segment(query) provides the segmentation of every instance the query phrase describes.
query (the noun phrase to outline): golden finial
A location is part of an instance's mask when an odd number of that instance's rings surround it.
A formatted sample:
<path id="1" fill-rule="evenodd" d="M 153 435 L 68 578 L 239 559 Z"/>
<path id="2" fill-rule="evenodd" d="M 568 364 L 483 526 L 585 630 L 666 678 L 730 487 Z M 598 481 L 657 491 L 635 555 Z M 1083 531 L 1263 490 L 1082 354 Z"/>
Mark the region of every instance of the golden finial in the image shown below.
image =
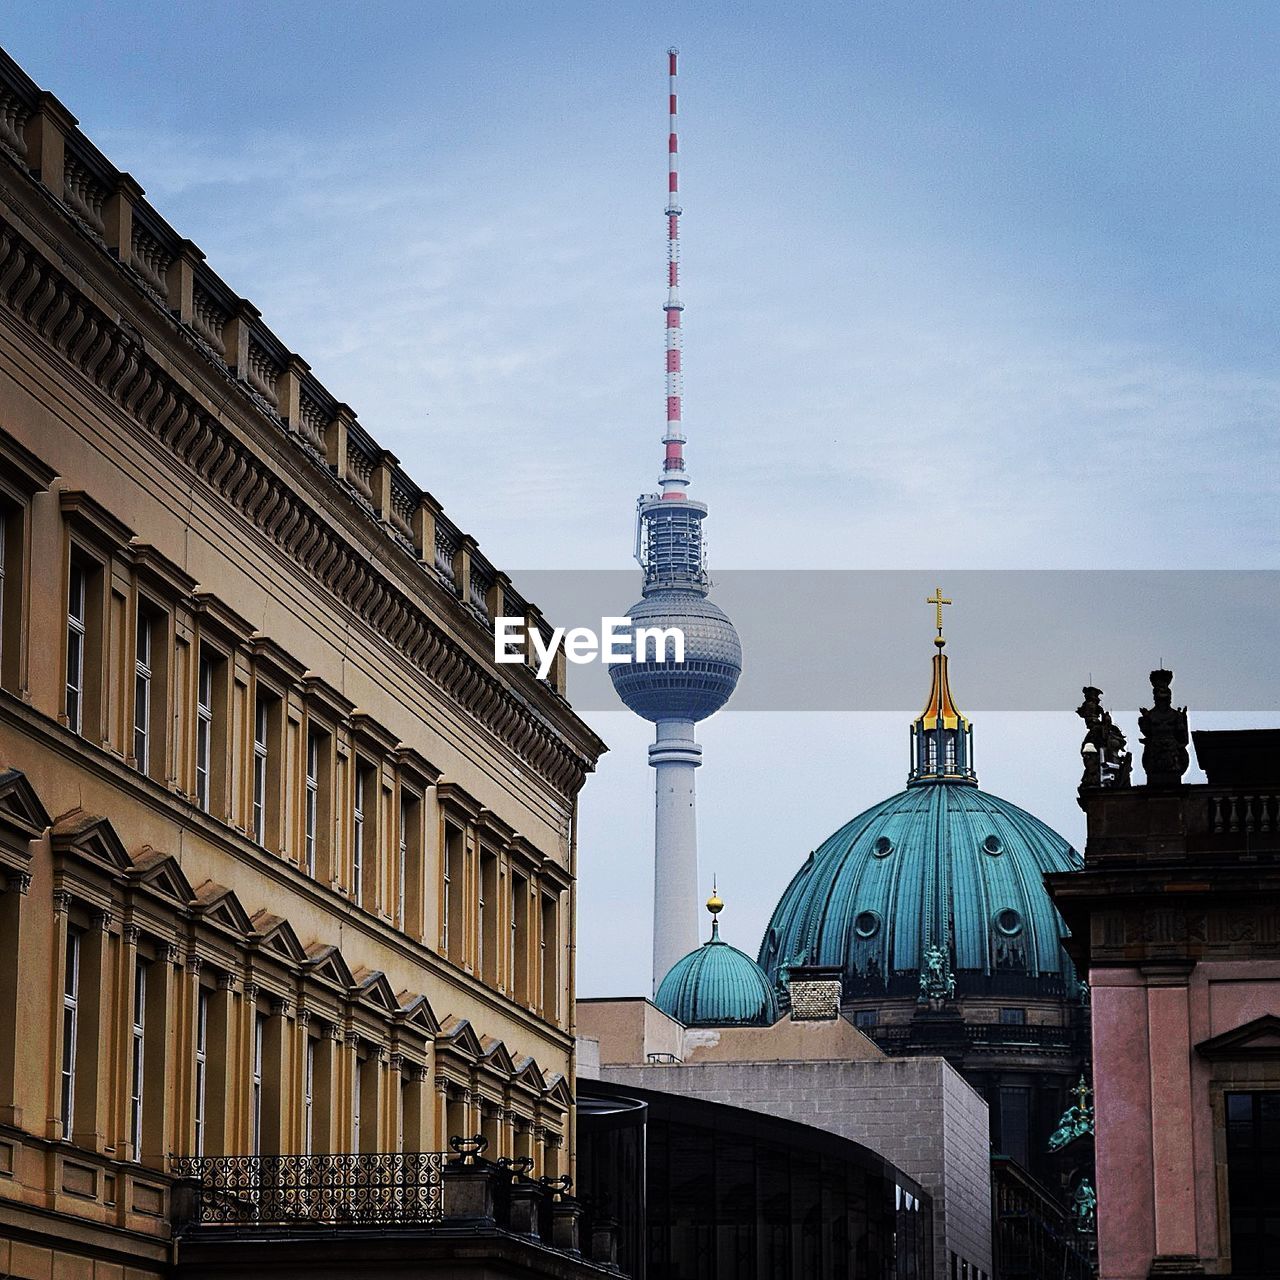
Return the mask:
<path id="1" fill-rule="evenodd" d="M 724 904 L 718 894 L 715 878 L 713 876 L 713 891 L 706 903 L 706 907 L 712 916 L 712 929 L 711 936 L 709 941 L 713 943 L 719 942 L 718 925 L 718 914 L 723 910 Z"/>
<path id="2" fill-rule="evenodd" d="M 940 649 L 944 647 L 946 642 L 943 633 L 943 606 L 949 605 L 953 603 L 951 599 L 943 597 L 941 587 L 937 586 L 933 597 L 926 597 L 926 603 L 934 605 L 936 609 L 936 623 L 937 635 L 933 643 Z"/>
<path id="3" fill-rule="evenodd" d="M 712 915 L 714 919 L 724 908 L 724 903 L 718 895 L 715 879 L 713 877 L 713 891 L 706 903 L 706 908 Z"/>

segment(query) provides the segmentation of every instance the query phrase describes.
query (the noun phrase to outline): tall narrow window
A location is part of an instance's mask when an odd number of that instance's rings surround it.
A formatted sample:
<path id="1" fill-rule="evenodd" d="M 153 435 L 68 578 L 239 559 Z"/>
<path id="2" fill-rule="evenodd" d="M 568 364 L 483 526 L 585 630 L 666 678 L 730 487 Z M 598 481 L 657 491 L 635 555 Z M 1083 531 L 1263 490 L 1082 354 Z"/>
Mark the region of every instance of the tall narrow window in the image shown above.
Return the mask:
<path id="1" fill-rule="evenodd" d="M 482 852 L 480 883 L 481 903 L 479 972 L 483 980 L 491 985 L 499 983 L 500 953 L 504 945 L 499 930 L 501 910 L 499 884 L 499 861 L 496 855 Z"/>
<path id="2" fill-rule="evenodd" d="M 558 926 L 557 900 L 549 895 L 543 895 L 541 906 L 542 1011 L 543 1017 L 552 1022 L 559 1021 Z"/>
<path id="3" fill-rule="evenodd" d="M 361 1135 L 361 1110 L 364 1061 L 357 1053 L 354 1061 L 352 1083 L 352 1141 L 351 1148 L 352 1152 L 358 1152 L 362 1149 L 360 1145 Z"/>
<path id="4" fill-rule="evenodd" d="M 260 1154 L 263 1075 L 262 1074 L 266 1017 L 260 1014 L 255 1016 L 253 1050 L 251 1076 L 251 1126 L 250 1141 L 251 1153 L 256 1156 Z"/>
<path id="5" fill-rule="evenodd" d="M 68 725 L 76 734 L 82 731 L 85 686 L 84 679 L 86 621 L 86 572 L 82 566 L 74 562 L 70 566 L 67 618 L 66 714 Z"/>
<path id="6" fill-rule="evenodd" d="M 1023 1087 L 1000 1087 L 998 1096 L 1001 1151 L 1026 1168 L 1030 1153 L 1030 1089 Z"/>
<path id="7" fill-rule="evenodd" d="M 529 898 L 528 881 L 523 875 L 513 874 L 512 878 L 511 945 L 511 987 L 515 999 L 522 1004 L 529 1004 L 528 959 L 529 936 L 528 932 Z"/>
<path id="8" fill-rule="evenodd" d="M 353 820 L 353 846 L 352 891 L 356 905 L 366 905 L 366 883 L 375 884 L 378 873 L 376 862 L 376 836 L 378 816 L 378 793 L 376 768 L 358 761 L 355 770 L 355 786 Z M 368 903 L 373 909 L 377 909 L 377 901 Z"/>
<path id="9" fill-rule="evenodd" d="M 134 1005 L 130 1044 L 131 1054 L 130 1135 L 133 1160 L 139 1160 L 142 1146 L 145 1055 L 145 1015 L 147 980 L 147 962 L 139 958 L 135 964 L 133 991 Z"/>
<path id="10" fill-rule="evenodd" d="M 1280 1258 L 1280 1090 L 1225 1094 L 1227 1186 L 1233 1276 L 1272 1277 L 1280 1273 Z"/>
<path id="11" fill-rule="evenodd" d="M 320 734 L 309 732 L 307 742 L 306 779 L 304 825 L 304 851 L 306 872 L 313 877 L 316 871 L 316 851 L 319 801 L 320 751 Z"/>
<path id="12" fill-rule="evenodd" d="M 268 772 L 268 700 L 259 694 L 255 707 L 255 718 L 252 813 L 254 838 L 259 845 L 265 846 Z"/>
<path id="13" fill-rule="evenodd" d="M 483 978 L 487 978 L 488 963 L 491 950 L 489 943 L 489 925 L 493 906 L 489 889 L 489 864 L 492 860 L 489 855 L 481 854 L 481 872 L 478 883 L 477 938 L 477 971 Z M 488 896 L 490 901 L 486 902 Z"/>
<path id="14" fill-rule="evenodd" d="M 304 1071 L 303 1110 L 303 1153 L 309 1155 L 313 1153 L 314 1127 L 314 1101 L 316 1046 L 314 1039 L 308 1036 L 306 1041 Z"/>
<path id="15" fill-rule="evenodd" d="M 61 1074 L 60 1114 L 63 1138 L 70 1138 L 74 1119 L 80 953 L 80 938 L 77 932 L 68 932 L 64 961 L 63 1034 Z"/>
<path id="16" fill-rule="evenodd" d="M 151 732 L 151 708 L 153 620 L 140 611 L 137 622 L 134 691 L 134 734 L 133 753 L 137 769 L 145 774 L 149 772 L 149 755 Z"/>
<path id="17" fill-rule="evenodd" d="M 207 813 L 210 807 L 210 776 L 213 724 L 214 672 L 216 667 L 211 656 L 202 649 L 198 660 L 196 726 L 196 768 L 195 777 L 197 805 Z"/>
<path id="18" fill-rule="evenodd" d="M 195 1036 L 195 1081 L 194 1098 L 195 1156 L 203 1156 L 205 1147 L 208 1025 L 209 993 L 202 988 L 198 991 Z"/>
<path id="19" fill-rule="evenodd" d="M 357 766 L 353 818 L 353 854 L 352 893 L 356 905 L 363 905 L 363 894 L 365 851 L 365 814 L 364 810 L 365 770 Z"/>
<path id="20" fill-rule="evenodd" d="M 402 791 L 399 810 L 397 854 L 397 879 L 395 916 L 397 927 L 404 929 L 407 917 L 406 900 L 410 825 L 412 821 L 413 809 L 407 794 Z"/>

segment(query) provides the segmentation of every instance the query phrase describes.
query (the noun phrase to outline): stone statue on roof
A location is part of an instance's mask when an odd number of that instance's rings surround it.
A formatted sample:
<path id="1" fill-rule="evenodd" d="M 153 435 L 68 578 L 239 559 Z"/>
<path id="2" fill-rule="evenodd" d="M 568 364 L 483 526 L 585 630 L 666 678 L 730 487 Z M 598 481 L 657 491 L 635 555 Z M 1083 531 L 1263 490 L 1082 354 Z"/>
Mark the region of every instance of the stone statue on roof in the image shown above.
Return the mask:
<path id="1" fill-rule="evenodd" d="M 1189 766 L 1189 732 L 1186 708 L 1175 708 L 1172 704 L 1171 684 L 1174 674 L 1170 671 L 1162 669 L 1150 672 L 1153 706 L 1140 712 L 1139 726 L 1144 746 L 1142 760 L 1148 786 L 1178 786 Z"/>
<path id="2" fill-rule="evenodd" d="M 1086 733 L 1081 746 L 1081 753 L 1084 765 L 1080 787 L 1127 787 L 1131 785 L 1132 754 L 1127 751 L 1125 734 L 1113 722 L 1109 713 L 1102 706 L 1102 690 L 1092 686 L 1087 686 L 1082 689 L 1083 701 L 1076 713 L 1085 721 Z"/>

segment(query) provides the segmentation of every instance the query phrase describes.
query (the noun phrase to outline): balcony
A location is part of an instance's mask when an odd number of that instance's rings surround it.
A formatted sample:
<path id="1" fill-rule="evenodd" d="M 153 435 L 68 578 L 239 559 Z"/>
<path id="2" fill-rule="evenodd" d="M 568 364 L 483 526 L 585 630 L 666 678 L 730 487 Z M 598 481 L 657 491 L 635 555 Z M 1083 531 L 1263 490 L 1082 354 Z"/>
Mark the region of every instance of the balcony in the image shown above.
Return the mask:
<path id="1" fill-rule="evenodd" d="M 617 1228 L 612 1219 L 569 1195 L 569 1179 L 528 1178 L 529 1160 L 485 1160 L 483 1138 L 455 1141 L 453 1157 L 438 1152 L 178 1158 L 174 1160 L 173 1217 L 177 1251 L 176 1280 L 212 1280 L 269 1273 L 283 1280 L 326 1280 L 376 1270 L 380 1277 L 447 1277 L 466 1267 L 468 1274 L 584 1280 L 588 1277 L 617 1276 Z"/>
<path id="2" fill-rule="evenodd" d="M 225 1227 L 312 1226 L 376 1227 L 438 1224 L 444 1217 L 443 1173 L 446 1156 L 435 1153 L 377 1153 L 251 1157 L 237 1156 L 176 1159 L 173 1168 L 186 1199 L 180 1210 L 186 1231 Z"/>

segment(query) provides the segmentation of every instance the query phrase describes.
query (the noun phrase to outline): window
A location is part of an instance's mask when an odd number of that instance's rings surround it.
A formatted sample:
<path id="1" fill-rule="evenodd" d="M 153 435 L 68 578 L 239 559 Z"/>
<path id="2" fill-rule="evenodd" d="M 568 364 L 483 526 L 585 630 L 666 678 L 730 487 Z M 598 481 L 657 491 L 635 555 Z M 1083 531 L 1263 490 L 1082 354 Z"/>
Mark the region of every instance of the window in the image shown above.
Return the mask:
<path id="1" fill-rule="evenodd" d="M 210 808 L 210 777 L 213 729 L 215 660 L 202 646 L 199 657 L 197 683 L 195 786 L 196 784 L 196 802 L 203 811 L 208 812 Z"/>
<path id="2" fill-rule="evenodd" d="M 251 1153 L 256 1156 L 260 1154 L 262 1106 L 264 1038 L 267 1017 L 258 1013 L 255 1017 L 251 1080 L 251 1124 L 250 1143 Z"/>
<path id="3" fill-rule="evenodd" d="M 543 895 L 541 908 L 542 1010 L 544 1018 L 555 1023 L 559 1020 L 558 960 L 558 902 L 553 896 Z"/>
<path id="4" fill-rule="evenodd" d="M 480 867 L 477 970 L 483 981 L 491 985 L 497 983 L 498 954 L 498 860 L 495 854 L 481 852 Z"/>
<path id="5" fill-rule="evenodd" d="M 399 812 L 397 855 L 397 881 L 395 918 L 397 926 L 404 930 L 407 918 L 407 880 L 410 832 L 413 819 L 413 808 L 408 794 L 402 791 Z"/>
<path id="6" fill-rule="evenodd" d="M 62 1123 L 62 1137 L 70 1139 L 74 1118 L 80 953 L 80 935 L 73 931 L 68 933 L 64 961 L 63 1033 L 61 1076 L 60 1118 Z"/>
<path id="7" fill-rule="evenodd" d="M 260 693 L 256 699 L 255 712 L 252 819 L 253 836 L 257 843 L 265 847 L 267 812 L 269 707 L 267 698 Z"/>
<path id="8" fill-rule="evenodd" d="M 517 873 L 512 874 L 512 902 L 510 931 L 511 939 L 511 985 L 514 998 L 522 1004 L 529 1004 L 528 957 L 529 937 L 528 933 L 529 899 L 528 879 Z"/>
<path id="9" fill-rule="evenodd" d="M 314 1133 L 314 1103 L 316 1048 L 314 1038 L 307 1037 L 305 1050 L 303 1102 L 303 1154 L 309 1155 L 313 1153 Z"/>
<path id="10" fill-rule="evenodd" d="M 149 754 L 151 738 L 151 702 L 153 633 L 155 629 L 153 618 L 139 611 L 137 622 L 134 687 L 134 733 L 133 752 L 136 768 L 144 774 L 149 772 Z"/>
<path id="11" fill-rule="evenodd" d="M 304 847 L 305 867 L 308 874 L 314 877 L 316 870 L 316 854 L 319 796 L 319 785 L 321 745 L 320 735 L 311 730 L 307 739 L 306 784 L 304 824 Z"/>
<path id="12" fill-rule="evenodd" d="M 1006 1008 L 1000 1008 L 1000 1016 L 999 1020 L 1002 1025 L 1019 1026 L 1026 1024 L 1026 1010 L 1021 1008 Z"/>
<path id="13" fill-rule="evenodd" d="M 352 1139 L 351 1148 L 352 1152 L 359 1152 L 361 1148 L 361 1121 L 363 1076 L 366 1062 L 357 1052 L 354 1062 L 352 1080 Z"/>
<path id="14" fill-rule="evenodd" d="M 461 962 L 465 943 L 464 912 L 464 839 L 462 829 L 446 822 L 444 847 L 441 946 L 444 954 L 456 962 Z"/>
<path id="15" fill-rule="evenodd" d="M 139 958 L 135 964 L 133 993 L 134 1003 L 130 1045 L 131 1053 L 130 1136 L 133 1160 L 141 1158 L 143 1131 L 142 1127 L 143 1113 L 145 1057 L 145 1014 L 147 987 L 147 962 Z"/>
<path id="16" fill-rule="evenodd" d="M 859 1028 L 874 1028 L 878 1026 L 878 1011 L 874 1009 L 864 1009 L 855 1011 L 854 1025 Z"/>
<path id="17" fill-rule="evenodd" d="M 194 1153 L 197 1157 L 204 1156 L 206 1123 L 207 1061 L 209 998 L 208 992 L 202 988 L 198 991 L 195 1036 L 194 1126 Z"/>
<path id="18" fill-rule="evenodd" d="M 1258 1279 L 1280 1275 L 1280 1091 L 1241 1092 L 1225 1095 L 1228 1193 L 1233 1275 Z"/>
<path id="19" fill-rule="evenodd" d="M 85 693 L 85 666 L 87 573 L 83 566 L 73 561 L 70 568 L 68 596 L 67 627 L 66 715 L 68 726 L 76 733 L 82 733 Z"/>
<path id="20" fill-rule="evenodd" d="M 352 890 L 356 904 L 377 908 L 375 887 L 377 881 L 376 837 L 378 812 L 377 769 L 362 761 L 357 761 L 355 773 L 355 791 L 353 817 L 353 851 Z"/>
<path id="21" fill-rule="evenodd" d="M 999 1095 L 1000 1147 L 1003 1153 L 1027 1168 L 1030 1150 L 1030 1089 L 1023 1087 L 1000 1087 Z"/>
<path id="22" fill-rule="evenodd" d="M 20 666 L 23 570 L 23 553 L 25 525 L 25 508 L 20 505 L 6 505 L 0 502 L 0 684 L 11 689 L 17 689 L 21 682 Z"/>

